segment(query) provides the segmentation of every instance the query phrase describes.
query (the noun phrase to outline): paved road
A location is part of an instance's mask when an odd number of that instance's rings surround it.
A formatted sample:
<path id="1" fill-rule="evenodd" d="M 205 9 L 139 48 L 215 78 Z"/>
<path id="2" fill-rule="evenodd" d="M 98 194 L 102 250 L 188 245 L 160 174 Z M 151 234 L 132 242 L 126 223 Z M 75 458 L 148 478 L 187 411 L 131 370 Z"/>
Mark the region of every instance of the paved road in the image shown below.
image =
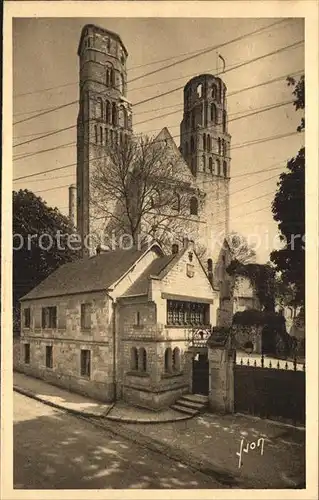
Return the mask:
<path id="1" fill-rule="evenodd" d="M 14 488 L 31 489 L 72 489 L 141 488 L 162 489 L 221 488 L 220 484 L 213 479 L 193 470 L 162 455 L 146 449 L 131 442 L 113 435 L 73 416 L 62 412 L 20 394 L 14 393 Z"/>

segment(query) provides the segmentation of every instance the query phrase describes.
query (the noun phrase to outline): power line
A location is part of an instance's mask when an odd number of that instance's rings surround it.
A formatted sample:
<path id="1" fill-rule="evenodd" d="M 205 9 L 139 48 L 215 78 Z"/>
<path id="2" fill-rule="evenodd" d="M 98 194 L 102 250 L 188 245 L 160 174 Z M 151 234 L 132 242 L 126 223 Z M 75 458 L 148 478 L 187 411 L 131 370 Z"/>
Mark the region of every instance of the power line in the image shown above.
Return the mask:
<path id="1" fill-rule="evenodd" d="M 271 56 L 279 53 L 285 50 L 295 47 L 304 43 L 304 40 L 299 40 L 299 41 L 271 52 L 255 58 L 237 65 L 229 69 L 225 69 L 225 71 L 217 73 L 215 76 L 220 74 L 224 74 L 244 66 Z M 138 102 L 133 105 L 135 106 L 140 105 L 149 102 L 153 100 L 170 94 L 176 91 L 183 89 L 184 85 L 181 86 L 151 97 Z"/>
<path id="2" fill-rule="evenodd" d="M 33 152 L 25 154 L 26 155 L 22 154 L 20 156 L 14 157 L 13 161 L 18 161 L 24 159 L 40 154 L 47 152 L 52 151 L 63 148 L 65 148 L 76 145 L 76 142 L 71 142 L 69 143 L 68 143 L 50 148 L 43 150 Z"/>
<path id="3" fill-rule="evenodd" d="M 46 110 L 41 113 L 31 116 L 13 123 L 13 125 L 16 125 L 20 123 L 24 123 L 25 122 L 44 115 L 49 113 L 75 104 L 78 103 L 78 100 L 77 100 L 69 103 L 54 107 L 54 108 Z"/>
<path id="4" fill-rule="evenodd" d="M 34 141 L 43 139 L 56 134 L 59 133 L 72 129 L 76 127 L 76 125 L 72 125 L 58 130 L 47 133 L 39 137 L 38 137 L 13 145 L 13 147 L 16 147 L 31 143 L 32 142 Z"/>

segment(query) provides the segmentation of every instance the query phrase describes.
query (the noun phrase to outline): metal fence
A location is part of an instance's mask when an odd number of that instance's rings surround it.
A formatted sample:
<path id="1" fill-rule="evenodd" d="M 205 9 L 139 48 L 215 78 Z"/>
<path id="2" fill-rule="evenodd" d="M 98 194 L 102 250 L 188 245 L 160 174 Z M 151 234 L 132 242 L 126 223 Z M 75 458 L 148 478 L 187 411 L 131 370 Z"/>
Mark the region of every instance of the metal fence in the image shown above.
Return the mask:
<path id="1" fill-rule="evenodd" d="M 247 413 L 252 415 L 283 420 L 295 424 L 305 424 L 305 363 L 298 363 L 297 358 L 291 361 L 285 360 L 269 360 L 263 356 L 258 359 L 251 359 L 245 360 L 241 358 L 237 359 L 234 364 L 234 404 L 236 412 Z"/>

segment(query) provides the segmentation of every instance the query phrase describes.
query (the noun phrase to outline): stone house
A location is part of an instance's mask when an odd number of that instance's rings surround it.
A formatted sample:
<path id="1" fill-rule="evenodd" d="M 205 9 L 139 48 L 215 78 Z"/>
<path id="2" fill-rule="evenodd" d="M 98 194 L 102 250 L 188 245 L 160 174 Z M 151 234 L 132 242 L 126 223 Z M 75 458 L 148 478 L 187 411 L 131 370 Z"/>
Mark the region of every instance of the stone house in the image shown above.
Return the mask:
<path id="1" fill-rule="evenodd" d="M 189 349 L 190 336 L 195 329 L 217 325 L 219 301 L 219 292 L 214 289 L 193 248 L 193 243 L 189 243 L 179 251 L 175 245 L 170 255 L 165 255 L 158 243 L 154 243 L 145 250 L 116 250 L 103 253 L 61 266 L 33 290 L 21 299 L 22 325 L 21 329 L 19 370 L 75 392 L 82 393 L 108 403 L 120 399 L 136 405 L 156 410 L 164 408 L 175 402 L 181 395 L 192 391 L 192 360 L 196 353 Z"/>

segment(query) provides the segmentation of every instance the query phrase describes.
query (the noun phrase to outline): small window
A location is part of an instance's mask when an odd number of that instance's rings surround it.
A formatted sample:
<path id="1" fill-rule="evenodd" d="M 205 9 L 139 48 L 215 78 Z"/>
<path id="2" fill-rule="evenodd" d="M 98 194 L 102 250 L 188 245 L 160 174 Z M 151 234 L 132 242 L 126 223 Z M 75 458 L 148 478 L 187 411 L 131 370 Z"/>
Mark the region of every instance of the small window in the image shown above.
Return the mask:
<path id="1" fill-rule="evenodd" d="M 211 139 L 211 137 L 208 133 L 207 138 L 207 151 L 210 152 L 211 152 L 211 148 L 212 144 Z"/>
<path id="2" fill-rule="evenodd" d="M 107 100 L 105 104 L 106 116 L 106 123 L 108 123 L 109 124 L 111 120 L 111 109 L 110 102 Z"/>
<path id="3" fill-rule="evenodd" d="M 133 371 L 137 371 L 138 369 L 138 352 L 136 348 L 137 347 L 132 347 L 131 350 L 131 370 Z"/>
<path id="4" fill-rule="evenodd" d="M 90 329 L 91 327 L 91 304 L 85 303 L 83 304 L 81 304 L 81 329 Z"/>
<path id="5" fill-rule="evenodd" d="M 103 128 L 104 127 L 100 126 L 100 144 L 103 145 Z"/>
<path id="6" fill-rule="evenodd" d="M 217 113 L 216 106 L 213 102 L 211 105 L 211 121 L 214 123 L 216 123 Z"/>
<path id="7" fill-rule="evenodd" d="M 206 148 L 206 134 L 203 134 L 203 149 L 205 152 Z"/>
<path id="8" fill-rule="evenodd" d="M 138 310 L 136 313 L 135 322 L 135 326 L 140 326 L 141 322 L 140 324 L 140 313 Z"/>
<path id="9" fill-rule="evenodd" d="M 193 215 L 198 215 L 198 201 L 196 197 L 192 197 L 190 201 L 190 214 Z"/>
<path id="10" fill-rule="evenodd" d="M 165 351 L 164 358 L 164 364 L 165 362 L 164 368 L 166 373 L 170 373 L 172 370 L 172 364 L 173 366 L 172 357 L 172 350 L 171 348 L 167 348 Z"/>
<path id="11" fill-rule="evenodd" d="M 223 111 L 223 132 L 226 132 L 227 130 L 227 116 L 226 111 Z"/>
<path id="12" fill-rule="evenodd" d="M 212 99 L 216 99 L 217 95 L 217 89 L 215 84 L 212 85 L 211 95 Z"/>
<path id="13" fill-rule="evenodd" d="M 83 350 L 85 349 L 81 350 L 81 376 L 83 376 L 90 377 L 91 371 L 91 351 L 89 350 Z"/>
<path id="14" fill-rule="evenodd" d="M 54 305 L 54 307 L 46 307 L 42 308 L 42 327 L 43 329 L 52 328 L 57 328 L 57 309 Z"/>
<path id="15" fill-rule="evenodd" d="M 139 371 L 144 372 L 146 372 L 147 368 L 147 356 L 145 348 L 141 347 L 139 350 Z"/>
<path id="16" fill-rule="evenodd" d="M 219 137 L 218 139 L 218 154 L 220 154 L 221 156 L 222 152 L 221 144 L 221 140 Z"/>
<path id="17" fill-rule="evenodd" d="M 31 312 L 30 308 L 25 308 L 24 311 L 24 327 L 26 328 L 30 328 L 31 324 Z"/>
<path id="18" fill-rule="evenodd" d="M 206 170 L 206 159 L 205 155 L 202 155 L 203 170 L 204 173 Z"/>
<path id="19" fill-rule="evenodd" d="M 117 112 L 116 105 L 114 102 L 112 105 L 112 123 L 115 127 L 117 124 Z"/>
<path id="20" fill-rule="evenodd" d="M 51 346 L 46 346 L 46 367 L 49 368 L 53 368 L 53 347 Z"/>
<path id="21" fill-rule="evenodd" d="M 180 351 L 180 350 L 177 346 L 175 349 L 174 347 L 172 359 L 173 370 L 177 372 L 180 372 L 181 368 Z"/>
<path id="22" fill-rule="evenodd" d="M 217 175 L 219 176 L 221 175 L 221 171 L 220 160 L 218 159 L 216 160 L 217 166 Z"/>
<path id="23" fill-rule="evenodd" d="M 26 364 L 30 364 L 30 344 L 24 344 L 24 363 Z"/>
<path id="24" fill-rule="evenodd" d="M 97 125 L 94 126 L 95 134 L 95 143 L 98 144 L 98 132 Z"/>

